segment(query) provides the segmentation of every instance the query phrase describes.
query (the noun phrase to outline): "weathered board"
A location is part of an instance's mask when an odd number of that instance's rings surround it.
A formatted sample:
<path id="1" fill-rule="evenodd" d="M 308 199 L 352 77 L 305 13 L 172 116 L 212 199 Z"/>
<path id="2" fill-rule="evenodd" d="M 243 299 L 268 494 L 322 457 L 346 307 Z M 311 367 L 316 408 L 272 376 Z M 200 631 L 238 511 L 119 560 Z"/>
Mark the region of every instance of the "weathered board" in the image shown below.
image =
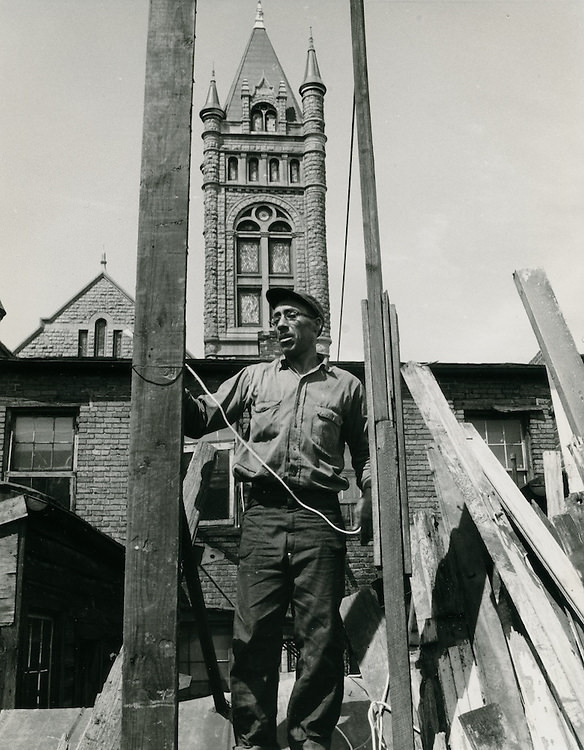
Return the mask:
<path id="1" fill-rule="evenodd" d="M 138 253 L 130 434 L 124 636 L 122 742 L 124 750 L 170 750 L 177 747 L 178 707 L 177 622 L 181 488 L 183 371 L 185 352 L 185 317 L 195 16 L 196 0 L 151 0 L 146 57 L 146 75 L 138 236 Z"/>

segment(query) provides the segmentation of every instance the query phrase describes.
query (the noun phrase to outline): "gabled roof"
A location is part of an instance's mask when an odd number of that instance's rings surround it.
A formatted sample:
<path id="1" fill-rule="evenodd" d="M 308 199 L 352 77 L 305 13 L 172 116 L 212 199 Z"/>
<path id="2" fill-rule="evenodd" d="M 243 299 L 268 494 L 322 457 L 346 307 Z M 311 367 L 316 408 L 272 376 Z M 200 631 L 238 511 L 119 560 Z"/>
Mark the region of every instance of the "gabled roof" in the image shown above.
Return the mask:
<path id="1" fill-rule="evenodd" d="M 67 312 L 71 311 L 80 300 L 86 296 L 99 284 L 105 281 L 115 295 L 116 295 L 132 308 L 135 306 L 135 300 L 104 271 L 102 271 L 91 281 L 61 307 L 51 316 L 47 318 L 41 318 L 40 325 L 35 331 L 15 348 L 14 353 L 18 355 L 25 348 L 45 331 L 46 326 L 53 324 L 60 318 L 66 316 Z"/>
<path id="2" fill-rule="evenodd" d="M 285 74 L 272 45 L 262 21 L 257 20 L 227 97 L 225 108 L 226 120 L 238 122 L 242 120 L 242 108 L 240 95 L 243 81 L 247 81 L 252 98 L 256 87 L 265 79 L 274 90 L 274 95 L 277 96 L 281 80 L 285 84 L 289 105 L 294 108 L 297 123 L 301 121 L 301 111 Z"/>

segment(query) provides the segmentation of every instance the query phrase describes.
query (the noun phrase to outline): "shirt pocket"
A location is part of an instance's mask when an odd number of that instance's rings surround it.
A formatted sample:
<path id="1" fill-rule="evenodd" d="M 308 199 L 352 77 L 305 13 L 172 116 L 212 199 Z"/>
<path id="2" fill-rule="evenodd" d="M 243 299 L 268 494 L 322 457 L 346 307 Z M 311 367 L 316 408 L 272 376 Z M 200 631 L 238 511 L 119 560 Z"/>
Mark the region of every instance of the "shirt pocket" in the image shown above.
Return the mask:
<path id="1" fill-rule="evenodd" d="M 334 410 L 330 408 L 322 406 L 316 406 L 314 410 L 313 425 L 313 437 L 315 445 L 327 456 L 337 456 L 339 449 L 342 420 L 341 415 Z"/>
<path id="2" fill-rule="evenodd" d="M 280 431 L 279 419 L 280 401 L 263 401 L 252 404 L 251 411 L 250 437 L 252 442 L 264 442 L 269 441 L 277 437 Z"/>

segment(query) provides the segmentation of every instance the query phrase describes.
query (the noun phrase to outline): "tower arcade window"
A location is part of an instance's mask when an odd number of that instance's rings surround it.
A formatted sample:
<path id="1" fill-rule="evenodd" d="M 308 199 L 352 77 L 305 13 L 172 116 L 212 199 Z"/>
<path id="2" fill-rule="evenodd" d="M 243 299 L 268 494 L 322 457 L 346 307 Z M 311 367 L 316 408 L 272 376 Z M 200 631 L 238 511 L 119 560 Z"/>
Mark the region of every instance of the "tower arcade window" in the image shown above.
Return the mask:
<path id="1" fill-rule="evenodd" d="M 290 183 L 294 184 L 300 182 L 300 165 L 298 159 L 291 159 L 289 165 L 289 177 Z"/>
<path id="2" fill-rule="evenodd" d="M 267 328 L 269 317 L 269 306 L 265 300 L 265 292 L 269 286 L 281 286 L 287 288 L 294 288 L 293 232 L 289 218 L 279 209 L 272 205 L 263 204 L 247 209 L 236 224 L 235 246 L 236 290 L 236 326 L 243 327 Z"/>
<path id="3" fill-rule="evenodd" d="M 277 118 L 276 111 L 273 106 L 263 103 L 254 106 L 251 112 L 250 126 L 251 132 L 275 132 Z"/>
<path id="4" fill-rule="evenodd" d="M 256 157 L 252 157 L 248 159 L 247 167 L 248 169 L 248 181 L 253 182 L 257 182 L 259 179 L 259 162 Z"/>
<path id="5" fill-rule="evenodd" d="M 278 159 L 272 158 L 269 162 L 269 178 L 270 182 L 280 182 L 280 164 Z"/>
<path id="6" fill-rule="evenodd" d="M 235 181 L 238 179 L 238 175 L 239 167 L 237 158 L 232 156 L 228 158 L 228 181 Z"/>

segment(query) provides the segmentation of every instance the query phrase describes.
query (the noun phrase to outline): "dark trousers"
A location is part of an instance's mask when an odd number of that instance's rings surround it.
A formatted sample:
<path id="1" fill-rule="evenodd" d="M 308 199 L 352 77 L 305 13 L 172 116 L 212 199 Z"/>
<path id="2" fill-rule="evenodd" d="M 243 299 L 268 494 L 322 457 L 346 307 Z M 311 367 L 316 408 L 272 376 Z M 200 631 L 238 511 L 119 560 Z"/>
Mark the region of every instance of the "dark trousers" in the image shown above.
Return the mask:
<path id="1" fill-rule="evenodd" d="M 339 717 L 343 695 L 343 633 L 339 607 L 344 591 L 345 538 L 322 519 L 276 492 L 273 498 L 262 494 L 257 500 L 253 497 L 243 517 L 238 576 L 238 597 L 234 623 L 233 655 L 234 661 L 231 673 L 233 724 L 238 749 L 273 750 L 278 748 L 276 737 L 277 694 L 284 619 L 290 603 L 293 609 L 295 642 L 300 651 L 295 682 L 290 698 L 287 717 L 288 737 L 292 750 L 329 750 L 332 733 Z M 303 502 L 319 509 L 337 526 L 343 527 L 337 496 L 331 492 L 299 496 Z"/>

